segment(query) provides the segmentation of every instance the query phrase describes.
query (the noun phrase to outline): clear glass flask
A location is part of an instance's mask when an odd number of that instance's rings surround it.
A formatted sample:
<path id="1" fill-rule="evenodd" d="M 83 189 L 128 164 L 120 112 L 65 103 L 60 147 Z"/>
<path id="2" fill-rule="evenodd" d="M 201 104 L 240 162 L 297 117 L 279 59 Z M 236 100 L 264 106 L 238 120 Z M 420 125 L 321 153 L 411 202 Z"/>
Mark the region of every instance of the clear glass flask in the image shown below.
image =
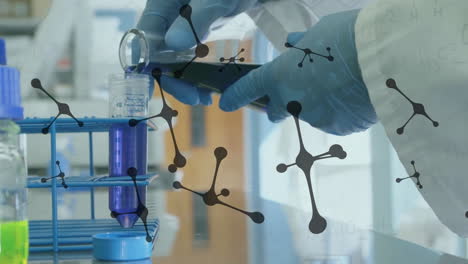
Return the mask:
<path id="1" fill-rule="evenodd" d="M 16 123 L 10 120 L 0 119 L 0 263 L 27 263 L 29 241 L 28 240 L 27 200 L 26 178 L 27 174 L 26 165 L 22 149 L 20 146 L 20 139 L 19 135 L 20 129 Z"/>
<path id="2" fill-rule="evenodd" d="M 149 40 L 155 36 L 147 35 L 144 31 L 137 29 L 130 29 L 122 37 L 119 48 L 119 57 L 121 66 L 124 72 L 138 73 L 151 75 L 153 70 L 157 68 L 161 70 L 164 76 L 182 80 L 195 86 L 218 93 L 223 93 L 226 88 L 251 71 L 261 66 L 257 64 L 251 64 L 243 63 L 245 58 L 241 57 L 237 58 L 244 49 L 232 58 L 214 58 L 215 52 L 209 52 L 209 46 L 200 43 L 193 49 L 175 52 L 170 50 L 166 51 L 159 51 L 149 46 Z M 252 102 L 251 105 L 259 109 L 264 110 L 269 101 L 269 97 L 265 96 Z M 232 64 L 230 69 L 224 70 L 228 64 Z M 202 58 L 202 62 L 196 61 Z"/>

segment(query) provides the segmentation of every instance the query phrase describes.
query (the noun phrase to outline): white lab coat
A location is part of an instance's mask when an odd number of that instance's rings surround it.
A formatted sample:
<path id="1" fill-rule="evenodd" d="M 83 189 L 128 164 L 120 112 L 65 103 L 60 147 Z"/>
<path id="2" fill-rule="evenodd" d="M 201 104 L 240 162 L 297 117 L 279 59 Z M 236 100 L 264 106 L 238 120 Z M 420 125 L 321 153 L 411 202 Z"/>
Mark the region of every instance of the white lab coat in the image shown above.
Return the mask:
<path id="1" fill-rule="evenodd" d="M 320 16 L 366 6 L 360 13 L 355 27 L 357 51 L 362 74 L 378 117 L 408 174 L 412 176 L 414 172 L 410 161 L 414 161 L 423 187 L 419 191 L 441 221 L 454 232 L 462 236 L 468 236 L 468 219 L 464 216 L 468 208 L 468 176 L 465 172 L 468 162 L 468 120 L 462 113 L 468 113 L 468 81 L 468 0 L 382 0 L 378 1 L 354 0 L 277 0 L 268 2 L 248 13 L 277 48 L 282 49 L 288 32 L 304 31 L 316 22 Z M 440 124 L 435 128 L 431 121 L 420 115 L 416 115 L 408 124 L 402 135 L 396 134 L 396 129 L 402 126 L 413 113 L 412 105 L 396 90 L 387 88 L 385 81 L 390 78 L 395 79 L 399 89 L 415 102 L 423 104 L 428 115 Z"/>
<path id="2" fill-rule="evenodd" d="M 256 23 L 260 27 L 262 31 L 277 49 L 281 51 L 285 49 L 284 44 L 288 34 L 291 32 L 301 32 L 305 31 L 317 22 L 320 17 L 330 14 L 343 11 L 361 8 L 373 0 L 265 0 L 265 2 L 257 8 L 251 9 L 247 13 Z"/>
<path id="3" fill-rule="evenodd" d="M 356 42 L 362 74 L 378 117 L 409 175 L 414 174 L 411 163 L 414 159 L 423 187 L 420 192 L 440 220 L 454 232 L 461 236 L 468 236 L 468 219 L 464 216 L 468 208 L 468 176 L 466 172 L 468 160 L 468 121 L 464 114 L 468 112 L 468 15 L 468 0 L 411 0 L 382 0 L 369 5 L 360 13 L 356 25 Z M 423 104 L 428 115 L 440 124 L 435 128 L 431 121 L 420 115 L 415 116 L 406 127 L 402 135 L 397 134 L 396 129 L 402 126 L 413 113 L 412 105 L 395 90 L 387 88 L 386 83 L 387 78 L 393 78 L 401 90 L 414 102 Z"/>

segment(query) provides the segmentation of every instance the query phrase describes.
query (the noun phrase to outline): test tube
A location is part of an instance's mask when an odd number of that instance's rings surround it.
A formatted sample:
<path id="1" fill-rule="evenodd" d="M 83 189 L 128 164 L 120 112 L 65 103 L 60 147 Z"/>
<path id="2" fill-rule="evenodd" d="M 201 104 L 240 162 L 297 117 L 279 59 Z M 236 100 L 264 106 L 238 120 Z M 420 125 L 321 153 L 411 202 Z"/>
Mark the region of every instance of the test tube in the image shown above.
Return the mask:
<path id="1" fill-rule="evenodd" d="M 110 177 L 123 176 L 128 176 L 127 172 L 129 168 L 133 167 L 137 169 L 138 175 L 145 175 L 147 172 L 147 127 L 145 122 L 141 122 L 133 127 L 126 123 L 112 125 L 109 132 L 109 171 Z M 109 84 L 110 88 L 109 109 L 109 114 L 111 118 L 142 118 L 147 116 L 148 107 L 150 79 L 148 75 L 132 73 L 123 73 L 110 76 Z M 131 228 L 138 219 L 137 211 L 139 204 L 139 200 L 144 205 L 146 201 L 146 186 L 137 186 L 138 193 L 134 186 L 116 186 L 114 187 L 109 187 L 109 208 L 121 226 L 125 228 Z"/>

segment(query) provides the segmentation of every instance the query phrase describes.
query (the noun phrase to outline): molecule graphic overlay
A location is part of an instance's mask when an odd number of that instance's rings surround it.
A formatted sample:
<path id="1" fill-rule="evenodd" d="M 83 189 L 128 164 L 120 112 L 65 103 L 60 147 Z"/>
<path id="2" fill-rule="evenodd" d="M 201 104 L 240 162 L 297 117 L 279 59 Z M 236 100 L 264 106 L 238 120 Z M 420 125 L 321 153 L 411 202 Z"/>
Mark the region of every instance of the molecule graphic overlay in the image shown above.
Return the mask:
<path id="1" fill-rule="evenodd" d="M 168 165 L 168 170 L 173 173 L 177 171 L 177 168 L 183 168 L 186 164 L 186 159 L 181 153 L 178 147 L 174 132 L 172 123 L 172 119 L 178 115 L 178 112 L 170 107 L 167 103 L 162 89 L 160 84 L 160 80 L 162 72 L 160 68 L 156 68 L 152 70 L 152 74 L 153 78 L 155 78 L 159 85 L 160 92 L 163 104 L 163 106 L 160 113 L 146 118 L 140 119 L 129 119 L 129 126 L 134 127 L 140 122 L 148 120 L 154 118 L 160 117 L 164 119 L 168 125 L 170 129 L 171 136 L 175 150 L 175 155 L 173 160 L 173 164 Z"/>
<path id="2" fill-rule="evenodd" d="M 314 55 L 328 59 L 330 62 L 334 60 L 334 58 L 335 57 L 331 56 L 331 48 L 329 47 L 326 48 L 328 55 L 323 55 L 312 51 L 311 49 L 307 48 L 299 48 L 293 45 L 288 42 L 286 42 L 285 45 L 286 48 L 293 48 L 301 51 L 305 54 L 304 55 L 302 59 L 298 64 L 298 67 L 303 67 L 303 63 L 306 57 L 308 57 L 310 62 L 312 63 L 313 61 L 312 55 Z"/>
<path id="3" fill-rule="evenodd" d="M 217 178 L 218 170 L 222 161 L 228 154 L 227 150 L 223 147 L 217 147 L 214 152 L 216 160 L 216 166 L 214 175 L 212 183 L 210 188 L 208 192 L 204 193 L 197 192 L 193 190 L 187 188 L 182 185 L 179 181 L 175 181 L 172 186 L 176 189 L 183 189 L 191 192 L 203 198 L 204 203 L 208 206 L 213 206 L 217 204 L 220 204 L 227 207 L 242 213 L 250 217 L 252 221 L 258 224 L 264 222 L 264 217 L 262 213 L 258 212 L 248 212 L 244 210 L 237 208 L 222 201 L 218 198 L 220 195 L 226 197 L 230 195 L 230 191 L 226 188 L 222 189 L 220 193 L 216 194 L 215 187 Z"/>
<path id="4" fill-rule="evenodd" d="M 66 188 L 68 188 L 68 186 L 65 181 L 65 174 L 66 173 L 62 172 L 60 165 L 60 160 L 59 162 L 57 159 L 56 164 L 60 172 L 57 176 L 55 176 L 47 178 L 41 178 L 41 182 L 44 183 L 51 179 L 56 178 L 61 178 L 61 182 L 63 187 Z"/>
<path id="5" fill-rule="evenodd" d="M 413 113 L 409 119 L 408 119 L 404 125 L 396 130 L 397 134 L 403 134 L 404 130 L 406 126 L 415 115 L 422 115 L 424 116 L 431 121 L 432 121 L 434 127 L 438 127 L 439 123 L 430 118 L 428 114 L 426 112 L 423 104 L 417 103 L 414 102 L 399 89 L 394 79 L 390 78 L 391 79 L 387 79 L 386 84 L 387 87 L 391 89 L 395 89 L 397 91 L 405 98 L 410 102 L 413 108 Z"/>
<path id="6" fill-rule="evenodd" d="M 312 155 L 305 149 L 299 124 L 299 115 L 302 109 L 300 103 L 296 101 L 290 101 L 287 106 L 288 111 L 294 118 L 299 140 L 300 150 L 296 158 L 295 163 L 287 165 L 282 163 L 277 166 L 276 169 L 279 173 L 284 173 L 290 166 L 296 165 L 301 170 L 302 170 L 306 178 L 312 207 L 312 218 L 309 224 L 309 229 L 312 233 L 317 234 L 322 233 L 326 229 L 327 223 L 324 217 L 321 216 L 317 208 L 313 192 L 312 184 L 310 175 L 310 171 L 314 162 L 321 159 L 333 158 L 346 159 L 347 154 L 340 145 L 335 144 L 330 147 L 328 152 L 315 156 Z"/>
<path id="7" fill-rule="evenodd" d="M 111 212 L 111 216 L 112 218 L 116 218 L 120 215 L 127 214 L 136 214 L 142 221 L 143 222 L 146 233 L 146 242 L 150 242 L 154 241 L 155 237 L 153 239 L 151 236 L 148 229 L 147 224 L 147 219 L 149 211 L 148 210 L 146 206 L 141 202 L 140 195 L 137 185 L 136 180 L 137 173 L 137 169 L 133 167 L 132 167 L 127 170 L 127 174 L 131 177 L 137 194 L 138 202 L 138 207 L 136 211 L 134 212 L 123 213 L 119 213 L 114 211 Z"/>
<path id="8" fill-rule="evenodd" d="M 398 178 L 397 177 L 396 182 L 399 183 L 404 180 L 411 178 L 415 178 L 417 182 L 416 183 L 416 184 L 421 190 L 423 187 L 421 183 L 420 182 L 420 178 L 419 180 L 420 174 L 416 169 L 415 165 L 415 161 L 411 161 L 412 167 L 413 165 L 414 173 L 414 174 L 408 177 L 404 178 Z"/>
<path id="9" fill-rule="evenodd" d="M 192 13 L 192 9 L 190 5 L 189 4 L 185 4 L 180 8 L 179 12 L 180 16 L 181 16 L 187 20 L 190 26 L 197 44 L 195 50 L 195 56 L 180 69 L 174 72 L 174 77 L 179 78 L 183 75 L 184 71 L 188 68 L 193 61 L 198 58 L 202 58 L 206 57 L 209 53 L 209 47 L 201 42 L 195 30 L 191 17 Z"/>
<path id="10" fill-rule="evenodd" d="M 44 127 L 42 130 L 42 134 L 47 134 L 49 130 L 50 127 L 60 115 L 67 115 L 74 119 L 77 123 L 79 127 L 83 127 L 84 123 L 83 122 L 76 119 L 72 113 L 68 104 L 62 103 L 58 101 L 52 96 L 43 88 L 41 83 L 39 79 L 35 78 L 31 82 L 32 87 L 40 90 L 43 92 L 51 99 L 57 104 L 58 109 L 58 113 L 48 126 Z"/>
<path id="11" fill-rule="evenodd" d="M 242 70 L 236 63 L 236 61 L 243 62 L 245 61 L 245 58 L 243 57 L 238 58 L 239 55 L 245 51 L 245 50 L 243 47 L 236 55 L 227 59 L 223 57 L 222 56 L 219 60 L 221 63 L 225 63 L 226 64 L 217 71 L 222 72 L 228 65 L 232 64 L 236 67 L 239 72 Z"/>

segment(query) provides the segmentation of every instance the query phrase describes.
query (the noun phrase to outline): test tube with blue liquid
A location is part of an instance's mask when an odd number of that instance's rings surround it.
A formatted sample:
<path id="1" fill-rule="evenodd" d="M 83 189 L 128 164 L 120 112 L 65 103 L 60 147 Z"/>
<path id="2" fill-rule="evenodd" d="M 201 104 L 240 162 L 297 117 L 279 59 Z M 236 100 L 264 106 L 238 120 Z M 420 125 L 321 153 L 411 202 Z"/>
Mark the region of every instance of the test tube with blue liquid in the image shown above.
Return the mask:
<path id="1" fill-rule="evenodd" d="M 131 29 L 124 34 L 120 43 L 119 52 L 119 59 L 124 72 L 122 76 L 112 77 L 111 82 L 111 117 L 122 118 L 143 118 L 147 116 L 147 101 L 153 90 L 153 83 L 151 74 L 154 69 L 160 69 L 164 76 L 190 83 L 196 86 L 220 93 L 248 72 L 261 66 L 256 64 L 238 64 L 234 70 L 219 71 L 225 65 L 219 62 L 200 62 L 194 61 L 194 49 L 181 52 L 167 51 L 161 51 L 154 47 L 149 47 L 148 38 L 158 38 L 158 36 L 146 35 L 144 31 L 136 29 Z M 142 122 L 135 127 L 131 127 L 127 124 L 116 125 L 111 128 L 109 135 L 109 167 L 111 176 L 127 176 L 127 170 L 131 167 L 136 167 L 139 175 L 146 175 L 147 165 L 147 131 L 146 124 Z M 109 208 L 122 227 L 131 227 L 139 219 L 136 213 L 138 206 L 138 197 L 134 187 L 111 187 L 109 191 Z M 268 97 L 263 97 L 250 104 L 264 110 L 268 102 Z M 146 187 L 137 187 L 141 200 L 144 204 L 146 193 Z M 190 68 L 180 75 L 175 74 L 182 68 Z M 186 64 L 190 61 L 190 65 Z"/>
<path id="2" fill-rule="evenodd" d="M 128 176 L 128 169 L 133 167 L 137 169 L 138 175 L 143 175 L 147 174 L 147 127 L 146 122 L 140 122 L 135 126 L 131 126 L 127 123 L 113 124 L 109 131 L 109 171 L 110 177 L 124 176 Z M 109 84 L 110 88 L 109 109 L 109 114 L 111 118 L 132 118 L 137 119 L 146 117 L 148 113 L 149 88 L 153 84 L 148 75 L 133 73 L 123 73 L 110 76 Z M 146 186 L 138 186 L 137 189 L 133 186 L 116 186 L 114 187 L 109 187 L 109 207 L 112 216 L 116 218 L 120 225 L 125 228 L 131 228 L 139 218 L 137 212 L 140 200 L 144 205 L 146 201 Z"/>

